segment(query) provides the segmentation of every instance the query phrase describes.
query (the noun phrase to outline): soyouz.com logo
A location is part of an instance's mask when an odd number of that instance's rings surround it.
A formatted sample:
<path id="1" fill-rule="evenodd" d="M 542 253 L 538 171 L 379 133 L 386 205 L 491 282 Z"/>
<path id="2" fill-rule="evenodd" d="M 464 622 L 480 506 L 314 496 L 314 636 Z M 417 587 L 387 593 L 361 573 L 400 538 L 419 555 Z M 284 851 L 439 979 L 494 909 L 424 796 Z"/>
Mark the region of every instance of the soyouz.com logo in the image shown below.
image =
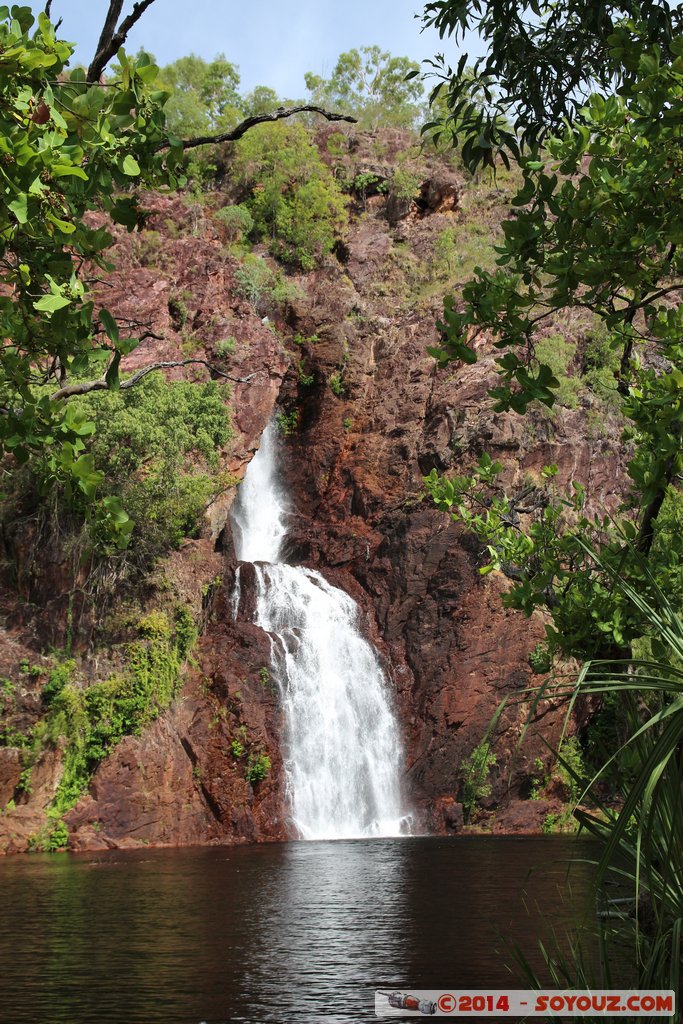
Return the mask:
<path id="1" fill-rule="evenodd" d="M 606 1016 L 636 1017 L 641 1016 L 669 1018 L 674 1017 L 676 1000 L 674 992 L 665 990 L 499 990 L 442 990 L 375 990 L 375 1012 L 378 1017 L 428 1016 L 489 1017 L 546 1017 L 560 1015 L 565 1017 Z"/>

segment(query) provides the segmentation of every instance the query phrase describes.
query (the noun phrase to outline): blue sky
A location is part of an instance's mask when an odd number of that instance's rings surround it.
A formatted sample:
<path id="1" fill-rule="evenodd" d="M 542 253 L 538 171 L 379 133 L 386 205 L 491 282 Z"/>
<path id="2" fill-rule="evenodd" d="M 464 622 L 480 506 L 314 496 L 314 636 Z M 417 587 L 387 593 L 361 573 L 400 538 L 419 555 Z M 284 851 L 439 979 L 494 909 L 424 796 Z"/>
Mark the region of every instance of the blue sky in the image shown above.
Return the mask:
<path id="1" fill-rule="evenodd" d="M 353 47 L 376 44 L 396 55 L 406 55 L 420 62 L 445 48 L 435 31 L 420 33 L 420 23 L 412 16 L 424 6 L 417 0 L 300 0 L 285 4 L 276 0 L 155 0 L 129 37 L 128 48 L 133 51 L 144 45 L 162 65 L 193 51 L 208 60 L 221 51 L 239 67 L 244 92 L 258 84 L 269 85 L 282 97 L 296 98 L 305 96 L 304 72 L 329 74 L 340 53 Z M 92 55 L 108 5 L 107 0 L 53 0 L 52 19 L 64 17 L 60 36 L 78 43 L 77 58 L 86 63 Z M 126 0 L 124 11 L 130 12 L 133 0 Z M 35 11 L 44 4 L 32 3 Z"/>

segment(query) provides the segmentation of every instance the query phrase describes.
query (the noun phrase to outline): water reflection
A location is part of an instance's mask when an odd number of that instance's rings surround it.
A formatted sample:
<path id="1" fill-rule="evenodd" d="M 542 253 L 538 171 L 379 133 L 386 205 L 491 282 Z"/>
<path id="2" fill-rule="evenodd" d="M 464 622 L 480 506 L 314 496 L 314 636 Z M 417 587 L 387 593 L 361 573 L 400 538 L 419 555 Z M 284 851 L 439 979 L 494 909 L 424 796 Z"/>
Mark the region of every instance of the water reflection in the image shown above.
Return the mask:
<path id="1" fill-rule="evenodd" d="M 592 908 L 589 867 L 578 862 L 567 879 L 567 860 L 574 854 L 585 856 L 586 844 L 562 838 L 514 839 L 475 837 L 463 839 L 384 839 L 177 851 L 162 851 L 68 858 L 64 856 L 9 859 L 0 865 L 0 905 L 4 910 L 0 941 L 0 1019 L 15 1024 L 158 1024 L 292 1021 L 347 1022 L 375 1019 L 373 994 L 375 987 L 504 987 L 511 979 L 502 935 L 532 951 L 540 935 L 549 935 L 549 917 L 559 932 Z"/>

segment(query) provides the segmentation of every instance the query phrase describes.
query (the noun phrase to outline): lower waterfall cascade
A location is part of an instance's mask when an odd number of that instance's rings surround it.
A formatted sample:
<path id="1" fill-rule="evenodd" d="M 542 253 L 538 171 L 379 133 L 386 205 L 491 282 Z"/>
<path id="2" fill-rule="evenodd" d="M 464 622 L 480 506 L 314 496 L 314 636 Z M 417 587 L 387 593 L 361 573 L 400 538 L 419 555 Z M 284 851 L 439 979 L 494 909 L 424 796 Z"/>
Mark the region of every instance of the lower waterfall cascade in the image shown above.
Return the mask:
<path id="1" fill-rule="evenodd" d="M 271 635 L 272 676 L 279 686 L 284 711 L 286 792 L 295 828 L 302 839 L 316 840 L 409 834 L 410 817 L 402 806 L 401 779 L 403 756 L 399 725 L 391 706 L 388 683 L 375 650 L 358 630 L 359 607 L 349 595 L 328 583 L 319 571 L 280 562 L 290 504 L 277 479 L 277 428 L 270 422 L 238 492 L 231 516 L 237 560 L 254 563 L 256 584 L 255 623 Z M 232 604 L 233 617 L 238 618 L 241 598 L 240 569 L 238 565 Z"/>

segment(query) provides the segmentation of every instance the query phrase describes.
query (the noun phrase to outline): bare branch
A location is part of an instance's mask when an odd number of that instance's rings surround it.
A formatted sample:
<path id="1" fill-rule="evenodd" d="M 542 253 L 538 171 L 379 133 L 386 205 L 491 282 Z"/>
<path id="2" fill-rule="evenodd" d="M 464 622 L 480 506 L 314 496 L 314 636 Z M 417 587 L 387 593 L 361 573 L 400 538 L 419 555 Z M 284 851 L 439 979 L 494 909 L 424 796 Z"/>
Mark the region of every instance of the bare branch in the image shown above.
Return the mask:
<path id="1" fill-rule="evenodd" d="M 201 136 L 182 141 L 182 149 L 188 149 L 203 145 L 235 141 L 239 139 L 249 130 L 260 123 L 277 121 L 302 112 L 316 112 L 329 121 L 337 122 L 342 121 L 353 123 L 357 123 L 357 119 L 351 116 L 328 111 L 316 105 L 300 105 L 292 108 L 281 107 L 270 113 L 251 116 L 245 119 L 230 131 L 215 135 L 207 136 Z M 158 147 L 161 149 L 168 148 L 168 143 Z"/>
<path id="2" fill-rule="evenodd" d="M 109 8 L 106 15 L 104 23 L 96 49 L 95 56 L 88 70 L 87 82 L 97 81 L 101 75 L 104 65 L 95 70 L 98 60 L 102 58 L 107 51 L 116 32 L 116 28 L 123 6 L 123 0 L 110 0 Z"/>
<path id="3" fill-rule="evenodd" d="M 47 1 L 45 5 L 44 12 L 47 17 L 50 18 L 51 14 L 51 12 L 52 0 L 47 0 Z"/>
<path id="4" fill-rule="evenodd" d="M 91 84 L 98 81 L 106 66 L 125 42 L 128 34 L 154 0 L 140 0 L 134 4 L 131 14 L 126 17 L 116 29 L 116 24 L 123 6 L 123 0 L 110 0 L 109 8 L 98 44 L 96 53 L 87 73 L 87 82 Z"/>
<path id="5" fill-rule="evenodd" d="M 200 364 L 205 366 L 213 373 L 234 383 L 247 383 L 259 374 L 260 370 L 243 378 L 235 377 L 218 369 L 207 361 L 199 358 L 193 358 L 180 361 L 163 361 L 144 367 L 125 380 L 120 383 L 120 390 L 126 390 L 133 387 L 150 373 L 162 369 L 180 367 L 195 364 Z M 101 390 L 110 390 L 109 385 L 104 377 L 95 381 L 81 382 L 63 387 L 51 395 L 51 401 L 63 400 L 78 395 L 82 395 Z"/>

